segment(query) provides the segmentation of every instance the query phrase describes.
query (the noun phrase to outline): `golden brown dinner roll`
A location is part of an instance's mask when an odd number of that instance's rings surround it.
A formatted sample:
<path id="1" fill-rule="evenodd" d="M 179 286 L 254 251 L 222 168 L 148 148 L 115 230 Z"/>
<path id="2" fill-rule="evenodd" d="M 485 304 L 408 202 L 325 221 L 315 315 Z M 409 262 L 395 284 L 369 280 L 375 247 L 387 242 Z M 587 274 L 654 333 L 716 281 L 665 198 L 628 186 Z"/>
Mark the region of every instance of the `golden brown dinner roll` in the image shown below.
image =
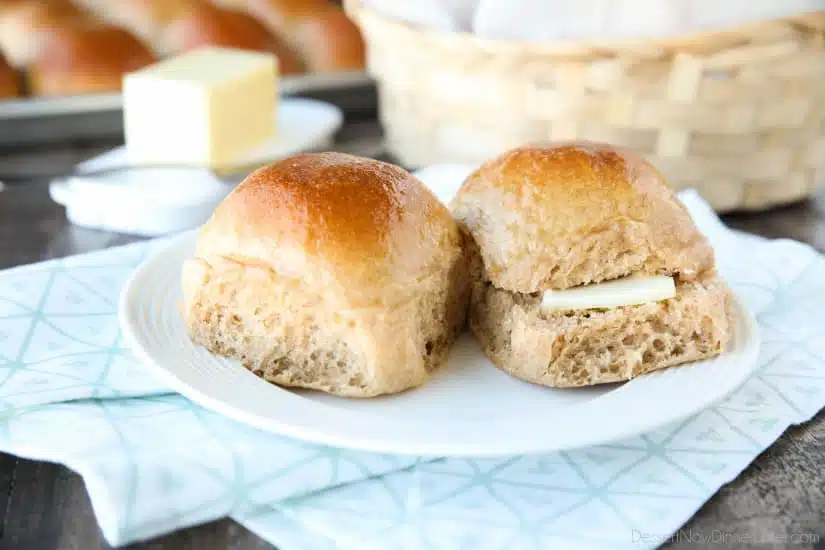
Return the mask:
<path id="1" fill-rule="evenodd" d="M 163 50 L 172 53 L 180 53 L 203 46 L 211 45 L 274 53 L 279 60 L 279 73 L 284 74 L 294 74 L 301 71 L 300 63 L 294 53 L 286 46 L 284 42 L 267 30 L 265 26 L 254 17 L 245 13 L 220 8 L 205 2 L 194 2 L 184 8 L 164 30 Z"/>
<path id="2" fill-rule="evenodd" d="M 275 32 L 281 34 L 299 55 L 311 72 L 342 71 L 363 69 L 365 62 L 365 45 L 359 30 L 340 7 L 327 1 L 311 0 L 307 1 L 289 0 L 250 0 L 249 9 L 268 25 Z"/>
<path id="3" fill-rule="evenodd" d="M 650 164 L 634 154 L 602 144 L 582 142 L 517 148 L 483 165 L 466 180 L 450 207 L 468 237 L 473 291 L 469 315 L 470 326 L 489 358 L 502 370 L 527 381 L 554 387 L 573 387 L 626 380 L 651 371 L 719 355 L 730 340 L 730 292 L 715 272 L 713 251 L 664 177 Z"/>
<path id="4" fill-rule="evenodd" d="M 365 64 L 365 45 L 359 30 L 342 9 L 332 5 L 326 9 L 319 11 L 312 17 L 302 18 L 295 23 L 291 32 L 292 42 L 312 72 L 346 71 L 363 69 Z"/>
<path id="5" fill-rule="evenodd" d="M 121 89 L 123 75 L 141 68 L 156 61 L 155 56 L 143 43 L 124 29 L 100 24 L 92 24 L 65 27 L 54 31 L 35 61 L 31 64 L 28 77 L 31 92 L 36 95 L 69 95 L 98 92 L 117 91 Z"/>
<path id="6" fill-rule="evenodd" d="M 16 97 L 19 95 L 20 91 L 18 75 L 14 68 L 10 65 L 4 55 L 0 51 L 0 99 L 4 99 Z"/>
<path id="7" fill-rule="evenodd" d="M 327 8 L 331 2 L 327 0 L 248 0 L 247 5 L 248 10 L 265 21 L 268 26 L 280 33 L 284 33 L 289 30 L 289 27 L 297 21 Z"/>
<path id="8" fill-rule="evenodd" d="M 14 67 L 23 68 L 37 57 L 46 39 L 55 31 L 81 21 L 89 21 L 90 17 L 78 9 L 68 0 L 2 0 L 0 4 L 0 48 Z"/>
<path id="9" fill-rule="evenodd" d="M 311 388 L 343 396 L 366 397 L 399 392 L 422 384 L 444 360 L 464 321 L 468 297 L 467 265 L 460 230 L 448 211 L 422 183 L 401 168 L 377 161 L 339 153 L 301 154 L 277 162 L 252 174 L 223 201 L 198 236 L 194 257 L 185 263 L 183 275 L 183 314 L 192 339 L 213 352 L 240 360 L 247 369 L 278 385 Z"/>
<path id="10" fill-rule="evenodd" d="M 74 0 L 79 4 L 103 20 L 129 30 L 158 53 L 163 54 L 160 48 L 164 30 L 194 0 Z"/>

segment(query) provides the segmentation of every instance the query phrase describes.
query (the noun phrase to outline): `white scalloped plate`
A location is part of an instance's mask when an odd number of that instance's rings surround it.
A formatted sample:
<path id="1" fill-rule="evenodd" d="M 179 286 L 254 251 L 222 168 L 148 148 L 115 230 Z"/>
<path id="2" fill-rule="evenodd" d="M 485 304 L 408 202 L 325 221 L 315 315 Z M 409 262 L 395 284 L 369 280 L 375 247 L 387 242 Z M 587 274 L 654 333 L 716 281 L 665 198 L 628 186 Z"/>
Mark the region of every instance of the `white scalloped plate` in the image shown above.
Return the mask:
<path id="1" fill-rule="evenodd" d="M 261 380 L 234 361 L 215 356 L 190 342 L 179 310 L 181 263 L 193 250 L 195 235 L 190 232 L 175 239 L 144 262 L 124 289 L 120 306 L 121 325 L 127 342 L 133 351 L 180 393 L 203 406 L 250 425 L 287 436 L 340 447 L 389 453 L 440 456 L 493 456 L 546 452 L 604 443 L 653 430 L 695 414 L 726 396 L 746 379 L 756 364 L 758 337 L 755 322 L 737 298 L 735 306 L 735 336 L 729 350 L 716 359 L 642 376 L 625 384 L 566 390 L 544 388 L 511 378 L 491 365 L 471 335 L 463 335 L 453 350 L 448 362 L 427 385 L 398 395 L 365 400 L 338 398 L 315 392 L 286 390 Z"/>
<path id="2" fill-rule="evenodd" d="M 86 177 L 78 175 L 67 180 L 58 180 L 50 184 L 50 194 L 53 200 L 65 206 L 67 216 L 73 224 L 91 228 L 147 236 L 167 235 L 198 227 L 207 220 L 216 206 L 232 189 L 238 175 L 220 177 L 206 169 L 189 169 L 154 167 L 149 169 L 116 171 L 104 176 Z M 254 168 L 303 151 L 327 148 L 343 121 L 343 113 L 337 106 L 320 101 L 303 98 L 284 97 L 280 101 L 277 113 L 278 133 L 265 143 L 246 154 L 237 164 L 248 167 L 239 171 L 246 174 Z M 129 156 L 126 146 L 122 146 L 81 163 L 79 169 L 92 171 L 121 166 L 130 166 Z"/>

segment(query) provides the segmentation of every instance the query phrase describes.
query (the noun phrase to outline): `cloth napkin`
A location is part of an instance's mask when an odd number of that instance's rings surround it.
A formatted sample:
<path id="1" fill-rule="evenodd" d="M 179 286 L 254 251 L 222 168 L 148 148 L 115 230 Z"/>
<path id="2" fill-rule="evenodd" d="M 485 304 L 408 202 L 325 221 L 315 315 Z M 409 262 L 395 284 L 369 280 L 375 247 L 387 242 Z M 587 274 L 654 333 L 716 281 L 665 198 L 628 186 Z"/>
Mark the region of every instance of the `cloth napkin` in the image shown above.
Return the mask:
<path id="1" fill-rule="evenodd" d="M 470 32 L 484 38 L 505 40 L 554 41 L 562 40 L 579 41 L 659 38 L 712 31 L 780 18 L 786 18 L 823 10 L 822 0 L 729 0 L 725 2 L 713 0 L 580 0 L 573 2 L 566 0 L 417 0 L 413 2 L 399 2 L 395 0 L 359 0 L 364 6 L 387 17 L 440 31 L 455 32 Z"/>
<path id="2" fill-rule="evenodd" d="M 352 452 L 305 443 L 261 432 L 200 408 L 154 379 L 122 344 L 117 317 L 118 293 L 134 269 L 154 248 L 167 243 L 162 239 L 6 270 L 0 277 L 0 450 L 20 456 L 65 464 L 83 477 L 103 535 L 111 545 L 119 545 L 221 517 L 240 510 L 414 465 L 416 458 Z"/>
<path id="3" fill-rule="evenodd" d="M 326 548 L 388 549 L 652 548 L 668 538 L 725 483 L 733 479 L 789 426 L 810 419 L 825 403 L 825 332 L 819 315 L 825 308 L 825 259 L 808 246 L 785 240 L 771 241 L 727 230 L 700 197 L 688 192 L 681 197 L 716 248 L 721 272 L 757 316 L 762 338 L 759 370 L 724 402 L 688 420 L 643 436 L 587 449 L 536 456 L 478 460 L 444 458 L 433 460 L 355 452 L 305 443 L 255 430 L 200 408 L 156 382 L 121 344 L 116 315 L 117 296 L 127 277 L 144 256 L 165 241 L 152 241 L 0 272 L 0 450 L 21 456 L 63 463 L 83 476 L 104 537 L 115 546 L 229 515 L 283 550 Z"/>

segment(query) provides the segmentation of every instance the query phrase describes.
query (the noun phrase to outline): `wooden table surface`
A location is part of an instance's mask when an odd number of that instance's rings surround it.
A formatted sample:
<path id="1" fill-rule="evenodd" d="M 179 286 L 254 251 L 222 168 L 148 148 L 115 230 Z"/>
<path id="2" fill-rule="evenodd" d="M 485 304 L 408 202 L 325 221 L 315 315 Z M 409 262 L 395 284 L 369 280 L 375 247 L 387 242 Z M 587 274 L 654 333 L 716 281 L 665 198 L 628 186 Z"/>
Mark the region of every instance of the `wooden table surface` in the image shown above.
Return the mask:
<path id="1" fill-rule="evenodd" d="M 825 549 L 825 414 L 819 414 L 812 422 L 789 431 L 753 463 L 738 479 L 726 486 L 708 502 L 684 528 L 710 537 L 715 531 L 767 542 L 765 548 Z M 64 467 L 0 454 L 0 548 L 41 550 L 60 549 L 92 550 L 109 547 L 100 536 L 81 478 Z M 67 222 L 62 208 L 50 201 L 45 183 L 34 182 L 0 191 L 0 268 L 128 243 L 135 238 L 73 227 Z M 825 192 L 814 200 L 766 213 L 728 216 L 724 220 L 733 227 L 773 238 L 794 238 L 825 252 Z M 219 549 L 248 550 L 272 547 L 230 520 L 222 520 L 128 547 L 136 549 L 215 550 Z M 0 155 L 0 165 L 5 171 L 35 166 L 39 170 L 66 168 L 108 146 L 100 144 Z M 346 129 L 340 138 L 341 147 L 351 151 L 365 150 L 352 145 L 356 140 L 370 151 L 379 137 L 376 125 L 354 131 Z M 791 545 L 792 535 L 808 534 L 819 541 Z M 667 548 L 699 547 L 685 540 L 668 544 Z"/>

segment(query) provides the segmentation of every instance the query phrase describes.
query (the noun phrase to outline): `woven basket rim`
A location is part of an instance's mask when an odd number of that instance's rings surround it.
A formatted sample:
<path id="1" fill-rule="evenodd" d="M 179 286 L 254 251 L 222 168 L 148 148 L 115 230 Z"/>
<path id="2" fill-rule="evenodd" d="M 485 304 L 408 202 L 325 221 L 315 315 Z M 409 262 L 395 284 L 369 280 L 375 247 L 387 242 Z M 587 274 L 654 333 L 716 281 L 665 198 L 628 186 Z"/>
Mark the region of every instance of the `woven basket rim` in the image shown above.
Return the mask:
<path id="1" fill-rule="evenodd" d="M 425 27 L 386 16 L 363 5 L 362 0 L 344 0 L 343 5 L 349 16 L 360 23 L 362 19 L 381 22 L 385 26 L 409 34 L 415 34 L 449 48 L 463 48 L 472 47 L 487 53 L 500 54 L 516 54 L 573 57 L 595 57 L 636 50 L 647 51 L 657 47 L 665 54 L 701 46 L 711 42 L 736 42 L 740 35 L 751 36 L 758 34 L 761 28 L 778 24 L 795 25 L 817 31 L 825 29 L 825 10 L 818 10 L 791 17 L 756 21 L 732 27 L 666 37 L 644 37 L 613 40 L 575 40 L 539 41 L 496 39 L 481 37 L 465 31 L 448 31 Z"/>

